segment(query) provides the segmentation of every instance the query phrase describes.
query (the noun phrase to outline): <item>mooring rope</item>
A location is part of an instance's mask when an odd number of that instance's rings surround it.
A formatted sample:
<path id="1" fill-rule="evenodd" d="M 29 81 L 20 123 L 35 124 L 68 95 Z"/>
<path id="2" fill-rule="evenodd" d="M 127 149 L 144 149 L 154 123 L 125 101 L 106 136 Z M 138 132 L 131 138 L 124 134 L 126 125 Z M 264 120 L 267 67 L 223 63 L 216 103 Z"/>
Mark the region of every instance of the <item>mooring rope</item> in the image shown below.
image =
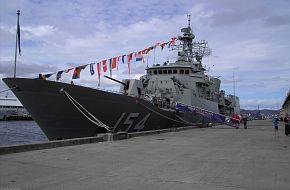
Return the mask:
<path id="1" fill-rule="evenodd" d="M 105 128 L 108 131 L 110 131 L 109 127 L 102 122 L 92 114 L 86 109 L 76 100 L 68 93 L 64 90 L 62 88 L 62 90 L 67 97 L 70 101 L 77 109 L 78 111 L 90 121 L 99 127 Z M 87 113 L 85 113 L 78 107 L 80 107 Z M 89 115 L 93 118 L 91 118 L 87 115 Z"/>
<path id="2" fill-rule="evenodd" d="M 11 90 L 17 88 L 17 86 L 14 86 L 14 87 L 1 91 L 0 92 L 1 93 Z"/>
<path id="3" fill-rule="evenodd" d="M 173 119 L 169 117 L 154 110 L 141 103 L 138 101 L 138 105 L 139 104 L 152 112 L 159 115 L 160 116 L 172 121 L 177 122 L 182 124 L 193 125 L 195 126 L 196 124 L 189 122 L 185 121 L 181 121 Z"/>
<path id="4" fill-rule="evenodd" d="M 103 125 L 106 125 L 103 123 L 88 111 L 78 102 L 69 94 L 66 92 L 69 97 L 83 109 L 92 117 L 99 123 Z"/>

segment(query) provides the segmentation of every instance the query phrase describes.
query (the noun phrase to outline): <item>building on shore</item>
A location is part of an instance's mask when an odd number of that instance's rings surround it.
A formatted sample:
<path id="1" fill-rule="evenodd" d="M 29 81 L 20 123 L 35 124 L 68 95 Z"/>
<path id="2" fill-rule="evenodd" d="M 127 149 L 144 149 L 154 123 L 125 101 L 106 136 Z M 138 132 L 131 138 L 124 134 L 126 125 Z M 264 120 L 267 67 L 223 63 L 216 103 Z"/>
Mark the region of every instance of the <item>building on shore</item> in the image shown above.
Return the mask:
<path id="1" fill-rule="evenodd" d="M 283 105 L 282 103 L 281 116 L 284 117 L 285 115 L 286 114 L 290 115 L 290 90 L 289 90 L 285 99 L 284 100 Z"/>
<path id="2" fill-rule="evenodd" d="M 23 106 L 18 99 L 14 98 L 0 98 L 0 120 L 13 119 L 31 119 L 31 117 L 28 112 Z"/>

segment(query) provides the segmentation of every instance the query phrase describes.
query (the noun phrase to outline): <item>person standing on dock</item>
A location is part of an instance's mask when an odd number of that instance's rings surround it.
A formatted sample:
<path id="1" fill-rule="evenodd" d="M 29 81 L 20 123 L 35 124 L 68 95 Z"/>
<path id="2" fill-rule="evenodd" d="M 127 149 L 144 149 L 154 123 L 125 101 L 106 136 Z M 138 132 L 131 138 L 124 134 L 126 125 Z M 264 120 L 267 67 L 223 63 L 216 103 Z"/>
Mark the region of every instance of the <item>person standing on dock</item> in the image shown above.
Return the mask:
<path id="1" fill-rule="evenodd" d="M 242 120 L 244 127 L 244 129 L 247 129 L 247 123 L 248 119 L 247 118 L 247 114 L 243 114 L 242 116 Z"/>
<path id="2" fill-rule="evenodd" d="M 272 121 L 274 126 L 274 137 L 276 137 L 278 131 L 278 127 L 279 121 L 278 117 L 275 115 Z"/>
<path id="3" fill-rule="evenodd" d="M 239 129 L 240 120 L 240 116 L 237 114 L 232 114 L 231 119 L 231 120 L 233 127 L 236 127 L 234 128 Z"/>
<path id="4" fill-rule="evenodd" d="M 286 112 L 286 114 L 283 120 L 285 124 L 285 134 L 287 137 L 289 133 L 290 134 L 289 118 L 289 116 Z"/>

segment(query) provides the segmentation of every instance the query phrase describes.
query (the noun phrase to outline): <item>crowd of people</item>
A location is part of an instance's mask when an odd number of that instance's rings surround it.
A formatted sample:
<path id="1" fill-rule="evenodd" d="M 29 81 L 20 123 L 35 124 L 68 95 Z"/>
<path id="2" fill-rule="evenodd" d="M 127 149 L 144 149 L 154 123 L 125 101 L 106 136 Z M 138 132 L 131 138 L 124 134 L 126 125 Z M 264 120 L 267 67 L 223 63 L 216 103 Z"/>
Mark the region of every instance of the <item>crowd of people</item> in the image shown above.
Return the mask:
<path id="1" fill-rule="evenodd" d="M 240 127 L 240 123 L 243 123 L 244 129 L 247 129 L 247 123 L 248 119 L 247 114 L 237 115 L 239 114 L 233 114 L 232 113 L 231 118 L 232 127 L 234 127 L 238 129 Z"/>
<path id="2" fill-rule="evenodd" d="M 273 116 L 273 119 L 272 119 L 275 135 L 276 136 L 277 131 L 278 133 L 279 125 L 279 121 L 283 122 L 285 126 L 285 134 L 287 137 L 290 133 L 290 125 L 289 123 L 290 119 L 290 115 L 289 115 L 286 113 L 284 117 L 282 117 L 279 119 L 277 115 Z M 244 129 L 247 129 L 247 123 L 248 119 L 247 114 L 237 115 L 239 114 L 232 114 L 231 117 L 231 121 L 232 127 L 239 128 L 241 123 L 243 123 Z"/>
<path id="3" fill-rule="evenodd" d="M 278 132 L 279 126 L 279 121 L 285 122 L 284 123 L 285 127 L 285 134 L 287 137 L 290 133 L 290 127 L 289 123 L 290 117 L 286 112 L 285 116 L 280 118 L 280 121 L 279 119 L 277 115 L 274 116 L 272 120 L 274 128 L 275 133 L 275 137 L 277 132 Z"/>

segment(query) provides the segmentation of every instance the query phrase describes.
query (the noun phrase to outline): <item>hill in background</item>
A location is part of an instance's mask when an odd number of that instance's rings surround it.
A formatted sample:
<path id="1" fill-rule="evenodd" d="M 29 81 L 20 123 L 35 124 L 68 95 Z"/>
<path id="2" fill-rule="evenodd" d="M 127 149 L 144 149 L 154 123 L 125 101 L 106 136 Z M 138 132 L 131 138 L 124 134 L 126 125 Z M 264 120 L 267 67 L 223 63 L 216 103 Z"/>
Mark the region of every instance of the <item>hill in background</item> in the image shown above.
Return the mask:
<path id="1" fill-rule="evenodd" d="M 245 113 L 251 116 L 252 116 L 253 120 L 255 117 L 255 119 L 270 118 L 274 115 L 278 115 L 279 117 L 279 112 L 281 111 L 277 110 L 264 109 L 260 110 L 249 110 L 241 109 L 241 114 L 244 114 Z"/>

